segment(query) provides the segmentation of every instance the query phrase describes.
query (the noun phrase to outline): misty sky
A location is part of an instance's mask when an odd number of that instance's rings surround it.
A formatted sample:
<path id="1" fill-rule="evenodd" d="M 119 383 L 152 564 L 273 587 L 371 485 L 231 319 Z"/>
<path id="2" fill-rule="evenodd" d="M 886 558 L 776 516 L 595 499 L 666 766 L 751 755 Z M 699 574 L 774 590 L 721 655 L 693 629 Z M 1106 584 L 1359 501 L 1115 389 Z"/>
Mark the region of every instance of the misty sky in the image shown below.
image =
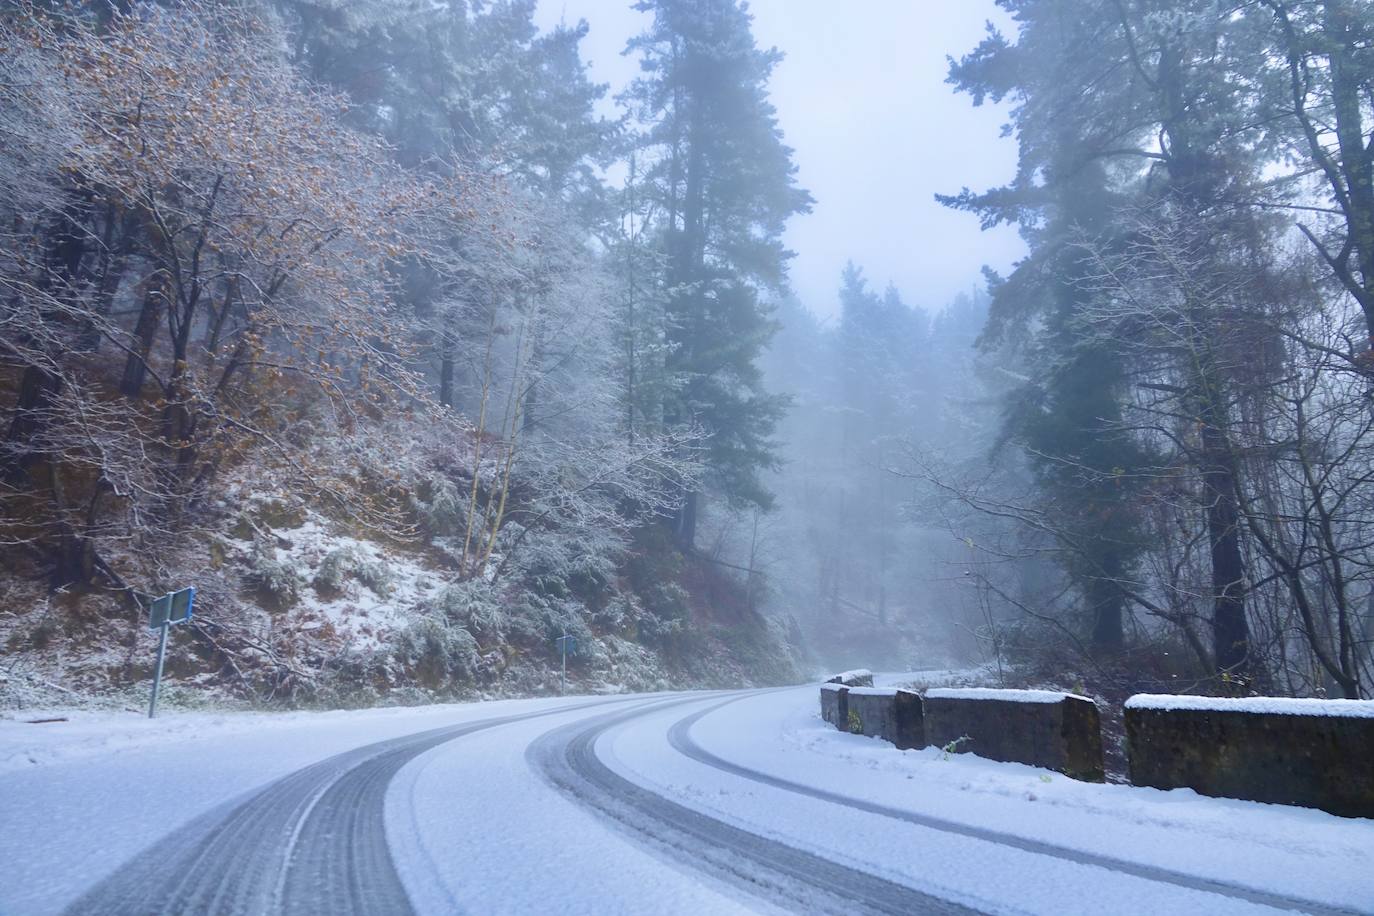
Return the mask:
<path id="1" fill-rule="evenodd" d="M 770 88 L 788 144 L 795 148 L 800 182 L 817 200 L 813 213 L 791 220 L 785 241 L 798 254 L 791 267 L 792 283 L 802 301 L 820 315 L 834 315 L 841 267 L 849 257 L 862 265 L 876 288 L 894 282 L 909 303 L 937 310 L 957 293 L 980 283 L 983 263 L 1005 270 L 1024 250 L 1015 232 L 1004 227 L 981 233 L 973 216 L 947 210 L 934 201 L 933 194 L 1004 183 L 1014 174 L 1015 142 L 998 136 L 1006 111 L 989 105 L 979 109 L 944 83 L 947 55 L 961 56 L 982 38 L 985 21 L 1007 22 L 991 0 L 756 0 L 750 4 L 758 45 L 778 47 L 787 57 L 775 72 Z M 596 79 L 617 92 L 637 73 L 637 62 L 620 54 L 628 37 L 642 31 L 648 17 L 631 9 L 629 0 L 541 0 L 537 18 L 543 27 L 585 19 L 591 27 L 582 49 Z"/>

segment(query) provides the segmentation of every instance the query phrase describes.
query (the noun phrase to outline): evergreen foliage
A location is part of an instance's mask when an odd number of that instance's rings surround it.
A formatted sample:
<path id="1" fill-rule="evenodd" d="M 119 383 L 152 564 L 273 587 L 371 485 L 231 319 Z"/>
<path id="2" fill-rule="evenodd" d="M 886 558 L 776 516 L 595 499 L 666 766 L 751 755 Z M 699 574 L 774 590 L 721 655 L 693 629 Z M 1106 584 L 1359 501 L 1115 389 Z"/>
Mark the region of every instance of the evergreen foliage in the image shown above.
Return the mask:
<path id="1" fill-rule="evenodd" d="M 655 215 L 646 230 L 663 256 L 665 375 L 661 413 L 666 426 L 699 426 L 705 434 L 704 457 L 708 485 L 732 504 L 771 505 L 771 498 L 758 475 L 775 461 L 770 435 L 785 405 L 784 399 L 764 393 L 756 362 L 776 328 L 765 297 L 785 289 L 787 252 L 780 238 L 787 217 L 810 209 L 810 195 L 796 187 L 790 149 L 784 143 L 765 85 L 781 53 L 756 48 L 746 8 L 735 0 L 643 0 L 635 8 L 652 15 L 652 25 L 626 49 L 639 55 L 643 74 L 623 97 L 634 119 L 646 126 L 636 141 L 641 174 L 637 191 Z M 680 543 L 689 548 L 695 544 L 700 492 L 690 487 L 673 521 Z"/>

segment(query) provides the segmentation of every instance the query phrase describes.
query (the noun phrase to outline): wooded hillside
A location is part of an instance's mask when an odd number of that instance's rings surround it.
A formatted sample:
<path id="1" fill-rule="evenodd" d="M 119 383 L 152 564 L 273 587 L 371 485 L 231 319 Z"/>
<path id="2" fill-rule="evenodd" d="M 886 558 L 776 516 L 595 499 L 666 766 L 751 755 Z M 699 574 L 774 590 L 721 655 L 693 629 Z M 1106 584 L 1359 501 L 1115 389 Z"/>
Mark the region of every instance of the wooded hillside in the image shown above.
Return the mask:
<path id="1" fill-rule="evenodd" d="M 772 331 L 765 301 L 785 284 L 787 253 L 777 240 L 786 216 L 806 207 L 764 89 L 776 55 L 755 49 L 746 16 L 732 1 L 642 3 L 653 26 L 635 45 L 645 72 L 624 102 L 638 117 L 611 121 L 597 111 L 607 88 L 590 82 L 578 51 L 586 24 L 538 32 L 532 2 L 203 3 L 10 4 L 0 16 L 0 208 L 0 392 L 6 415 L 0 451 L 0 533 L 12 682 L 121 687 L 147 674 L 145 616 L 150 598 L 185 584 L 198 585 L 198 615 L 174 645 L 174 672 L 257 698 L 548 688 L 556 636 L 578 636 L 573 673 L 595 683 L 731 682 L 788 676 L 795 659 L 780 629 L 737 596 L 740 586 L 695 553 L 693 511 L 701 498 L 766 504 L 757 474 L 772 461 L 768 437 L 781 403 L 762 392 L 754 360 Z M 604 168 L 619 159 L 637 163 L 623 187 L 607 184 Z"/>

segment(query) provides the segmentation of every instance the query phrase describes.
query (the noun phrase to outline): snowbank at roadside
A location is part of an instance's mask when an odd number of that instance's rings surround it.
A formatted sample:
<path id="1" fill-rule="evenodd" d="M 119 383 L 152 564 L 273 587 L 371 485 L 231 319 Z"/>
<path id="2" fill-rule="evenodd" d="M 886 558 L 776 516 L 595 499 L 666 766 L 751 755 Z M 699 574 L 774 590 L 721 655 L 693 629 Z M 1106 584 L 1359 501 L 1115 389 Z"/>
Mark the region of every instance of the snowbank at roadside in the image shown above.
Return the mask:
<path id="1" fill-rule="evenodd" d="M 358 710 L 271 712 L 161 712 L 155 720 L 131 711 L 96 711 L 76 709 L 25 710 L 0 720 L 0 774 L 42 765 L 142 751 L 192 742 L 218 740 L 246 734 L 258 735 L 295 729 L 326 729 L 346 723 L 365 734 L 368 728 L 395 720 L 411 724 L 433 720 L 440 725 L 466 709 L 493 709 L 497 704 L 442 704 L 419 707 L 395 707 Z"/>

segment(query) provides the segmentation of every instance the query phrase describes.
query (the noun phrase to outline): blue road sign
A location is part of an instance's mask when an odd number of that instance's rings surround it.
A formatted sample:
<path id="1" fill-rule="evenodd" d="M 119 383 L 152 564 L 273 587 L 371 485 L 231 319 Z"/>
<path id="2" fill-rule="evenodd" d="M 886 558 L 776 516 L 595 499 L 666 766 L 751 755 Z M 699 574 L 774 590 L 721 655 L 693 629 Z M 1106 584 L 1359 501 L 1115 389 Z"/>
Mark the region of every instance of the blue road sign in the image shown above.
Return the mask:
<path id="1" fill-rule="evenodd" d="M 156 631 L 169 623 L 172 600 L 172 595 L 168 594 L 154 600 L 150 607 L 149 628 Z"/>
<path id="2" fill-rule="evenodd" d="M 171 594 L 171 609 L 168 619 L 169 623 L 177 623 L 191 620 L 195 591 L 195 587 L 187 587 Z"/>
<path id="3" fill-rule="evenodd" d="M 188 621 L 192 615 L 195 587 L 188 587 L 155 599 L 150 606 L 149 628 L 155 631 L 163 626 Z"/>
<path id="4" fill-rule="evenodd" d="M 168 633 L 172 624 L 188 621 L 192 615 L 195 587 L 188 587 L 155 599 L 150 606 L 149 622 L 151 629 L 161 631 L 149 708 L 149 718 L 155 717 L 158 696 L 165 658 Z"/>

